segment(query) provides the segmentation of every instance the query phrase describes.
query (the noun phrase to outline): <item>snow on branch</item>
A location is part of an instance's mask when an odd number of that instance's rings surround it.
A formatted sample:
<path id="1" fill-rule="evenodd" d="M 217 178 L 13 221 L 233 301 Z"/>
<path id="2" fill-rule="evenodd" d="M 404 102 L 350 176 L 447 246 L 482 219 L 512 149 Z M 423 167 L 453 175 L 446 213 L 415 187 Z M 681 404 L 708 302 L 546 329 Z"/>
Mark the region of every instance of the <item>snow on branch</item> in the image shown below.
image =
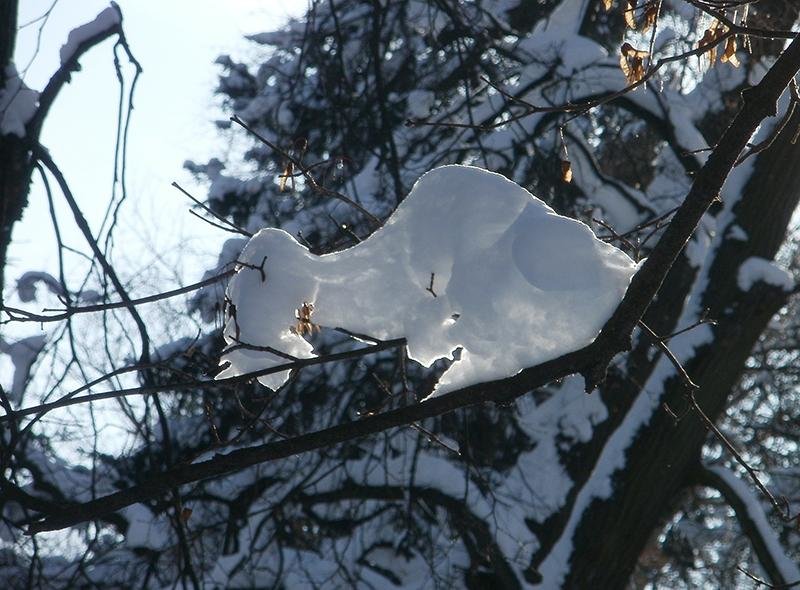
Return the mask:
<path id="1" fill-rule="evenodd" d="M 110 6 L 99 13 L 94 20 L 71 31 L 66 42 L 60 50 L 60 57 L 61 65 L 48 82 L 39 97 L 39 107 L 33 117 L 29 126 L 31 136 L 37 140 L 44 120 L 63 85 L 70 81 L 72 72 L 80 71 L 79 59 L 89 50 L 113 35 L 117 35 L 118 45 L 122 48 L 138 74 L 143 69 L 130 50 L 122 28 L 122 14 L 120 8 L 114 1 Z"/>
<path id="2" fill-rule="evenodd" d="M 121 22 L 122 18 L 120 10 L 116 3 L 112 3 L 112 5 L 100 12 L 93 21 L 80 26 L 70 31 L 66 43 L 60 48 L 60 61 L 62 66 L 68 65 L 76 56 L 82 45 L 96 37 L 104 34 L 106 31 L 115 29 Z"/>
<path id="3" fill-rule="evenodd" d="M 10 343 L 0 337 L 0 353 L 8 355 L 14 366 L 14 374 L 9 397 L 10 401 L 17 405 L 21 402 L 30 374 L 32 367 L 46 343 L 46 337 L 42 335 L 35 335 Z"/>
<path id="4" fill-rule="evenodd" d="M 0 136 L 12 134 L 21 137 L 25 137 L 25 126 L 35 113 L 39 97 L 39 93 L 27 87 L 22 80 L 13 64 L 8 64 L 5 69 L 5 82 L 0 91 Z"/>
<path id="5" fill-rule="evenodd" d="M 229 366 L 218 375 L 223 379 L 285 363 L 286 359 L 313 357 L 312 346 L 303 336 L 317 325 L 368 335 L 379 341 L 406 337 L 409 357 L 427 366 L 461 349 L 460 356 L 441 379 L 433 395 L 516 374 L 526 367 L 542 363 L 590 344 L 621 300 L 637 266 L 616 247 L 596 239 L 586 224 L 559 215 L 520 186 L 495 173 L 468 166 L 443 166 L 424 175 L 383 227 L 366 240 L 347 250 L 317 257 L 282 229 L 264 229 L 251 239 L 240 257 L 241 267 L 228 288 L 230 316 L 224 333 L 229 347 L 221 360 Z M 266 386 L 276 390 L 289 378 L 289 371 L 258 378 Z"/>
<path id="6" fill-rule="evenodd" d="M 758 257 L 750 257 L 740 266 L 737 277 L 737 284 L 742 291 L 749 291 L 755 283 L 762 282 L 779 288 L 786 292 L 790 292 L 794 290 L 795 286 L 794 278 L 791 272 L 778 266 L 775 262 Z"/>
<path id="7" fill-rule="evenodd" d="M 800 582 L 800 569 L 794 561 L 787 556 L 775 532 L 768 522 L 764 510 L 750 487 L 731 470 L 719 465 L 699 468 L 698 483 L 714 488 L 720 492 L 726 501 L 735 512 L 740 526 L 751 542 L 759 561 L 775 587 L 781 587 Z"/>
<path id="8" fill-rule="evenodd" d="M 49 273 L 40 271 L 26 271 L 17 281 L 17 293 L 21 301 L 26 302 L 31 302 L 37 300 L 37 286 L 40 284 L 47 288 L 48 291 L 58 296 L 64 296 L 65 292 L 63 287 L 59 281 Z"/>

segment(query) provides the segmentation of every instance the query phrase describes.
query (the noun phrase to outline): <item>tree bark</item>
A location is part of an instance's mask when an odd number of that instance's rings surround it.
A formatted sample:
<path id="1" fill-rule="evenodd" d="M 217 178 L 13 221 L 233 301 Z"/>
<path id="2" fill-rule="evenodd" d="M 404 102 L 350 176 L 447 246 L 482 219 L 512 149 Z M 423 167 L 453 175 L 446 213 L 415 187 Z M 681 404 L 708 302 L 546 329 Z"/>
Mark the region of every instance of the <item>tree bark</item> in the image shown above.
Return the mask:
<path id="1" fill-rule="evenodd" d="M 25 139 L 12 134 L 0 135 L 0 306 L 3 302 L 4 274 L 7 258 L 7 252 L 14 223 L 20 219 L 27 202 L 27 196 L 32 170 L 32 164 L 28 147 Z M 15 47 L 17 24 L 17 2 L 4 2 L 0 7 L 0 61 L 2 67 L 0 74 L 0 92 L 6 86 L 6 67 L 12 62 Z"/>

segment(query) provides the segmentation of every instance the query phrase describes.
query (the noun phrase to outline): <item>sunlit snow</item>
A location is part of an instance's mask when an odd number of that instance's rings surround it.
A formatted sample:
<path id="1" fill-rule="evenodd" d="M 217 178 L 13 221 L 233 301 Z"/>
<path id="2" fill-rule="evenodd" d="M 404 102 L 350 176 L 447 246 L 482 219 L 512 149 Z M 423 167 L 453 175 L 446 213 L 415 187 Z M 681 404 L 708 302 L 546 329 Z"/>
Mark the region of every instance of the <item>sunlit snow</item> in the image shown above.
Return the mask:
<path id="1" fill-rule="evenodd" d="M 500 175 L 474 167 L 445 165 L 422 176 L 382 229 L 350 249 L 316 257 L 284 230 L 270 228 L 259 231 L 249 242 L 240 256 L 241 268 L 229 285 L 228 296 L 234 314 L 227 321 L 224 335 L 229 346 L 221 361 L 228 364 L 218 378 L 230 377 L 287 363 L 286 358 L 245 346 L 270 347 L 293 357 L 314 357 L 312 346 L 297 330 L 298 312 L 306 303 L 314 306 L 309 321 L 317 326 L 339 328 L 381 340 L 406 337 L 409 357 L 426 366 L 461 349 L 460 356 L 440 379 L 435 395 L 476 383 L 514 375 L 522 369 L 589 345 L 620 301 L 636 268 L 629 257 L 614 247 L 598 240 L 585 224 L 559 215 L 523 188 Z M 263 385 L 275 390 L 288 379 L 287 371 L 258 378 Z"/>

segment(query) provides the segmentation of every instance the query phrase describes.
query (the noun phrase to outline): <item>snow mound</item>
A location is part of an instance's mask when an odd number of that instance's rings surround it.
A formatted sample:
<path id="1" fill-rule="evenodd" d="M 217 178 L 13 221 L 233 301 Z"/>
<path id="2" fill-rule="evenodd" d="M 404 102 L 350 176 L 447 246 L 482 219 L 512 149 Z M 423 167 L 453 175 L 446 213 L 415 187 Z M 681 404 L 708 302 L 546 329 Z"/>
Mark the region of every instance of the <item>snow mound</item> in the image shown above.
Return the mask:
<path id="1" fill-rule="evenodd" d="M 342 329 L 382 340 L 406 337 L 409 357 L 427 367 L 461 348 L 461 355 L 442 376 L 434 395 L 485 381 L 511 376 L 526 368 L 589 345 L 619 303 L 636 268 L 631 259 L 617 248 L 598 240 L 585 224 L 559 215 L 525 189 L 498 174 L 467 166 L 442 166 L 422 176 L 382 229 L 352 248 L 321 256 L 313 255 L 284 230 L 262 228 L 249 242 L 239 258 L 242 265 L 227 289 L 232 312 L 223 333 L 229 346 L 221 360 L 228 365 L 217 378 L 226 378 L 287 363 L 286 358 L 262 350 L 267 347 L 298 358 L 314 357 L 312 345 L 301 335 L 310 322 L 297 322 L 302 315 L 314 325 Z M 274 390 L 288 380 L 288 371 L 259 377 L 260 383 Z"/>

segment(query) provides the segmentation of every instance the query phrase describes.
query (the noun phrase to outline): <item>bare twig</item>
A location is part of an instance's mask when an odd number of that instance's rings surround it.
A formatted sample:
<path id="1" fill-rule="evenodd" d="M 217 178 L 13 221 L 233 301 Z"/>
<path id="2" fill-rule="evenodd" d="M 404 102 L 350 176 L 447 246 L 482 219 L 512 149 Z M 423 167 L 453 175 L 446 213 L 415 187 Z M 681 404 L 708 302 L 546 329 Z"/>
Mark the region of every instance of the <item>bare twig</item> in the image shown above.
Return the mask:
<path id="1" fill-rule="evenodd" d="M 172 181 L 171 185 L 177 189 L 205 211 L 221 222 L 223 225 L 229 227 L 221 227 L 227 231 L 241 234 L 247 237 L 253 237 L 252 233 L 240 227 L 231 221 L 215 212 L 209 207 L 193 196 L 176 182 Z M 205 222 L 207 220 L 201 217 Z M 221 226 L 214 224 L 219 227 Z"/>
<path id="2" fill-rule="evenodd" d="M 12 307 L 5 306 L 0 309 L 8 314 L 11 321 L 44 323 L 64 320 L 78 314 L 102 312 L 122 308 L 141 305 L 167 299 L 191 292 L 222 281 L 236 273 L 236 270 L 229 270 L 198 282 L 176 289 L 157 294 L 135 299 L 76 307 L 68 307 L 64 310 L 44 308 L 44 312 L 58 312 L 53 315 L 43 315 Z"/>
<path id="3" fill-rule="evenodd" d="M 426 289 L 426 291 L 430 292 L 433 297 L 436 298 L 438 297 L 436 293 L 433 288 L 434 287 L 435 273 L 431 273 L 430 277 L 430 281 L 429 285 Z"/>
<path id="4" fill-rule="evenodd" d="M 756 576 L 755 575 L 739 566 L 737 566 L 736 569 L 755 582 L 759 586 L 764 586 L 771 589 L 780 590 L 788 589 L 800 586 L 800 580 L 794 582 L 783 584 L 773 584 L 762 579 Z"/>
<path id="5" fill-rule="evenodd" d="M 734 446 L 716 426 L 712 420 L 708 417 L 699 405 L 692 390 L 688 394 L 689 399 L 693 408 L 698 414 L 705 426 L 715 437 L 730 453 L 739 465 L 743 468 L 759 490 L 770 503 L 773 507 L 776 513 L 785 521 L 790 521 L 794 519 L 779 503 L 768 489 L 762 482 L 755 470 L 751 467 Z"/>
<path id="6" fill-rule="evenodd" d="M 301 171 L 306 181 L 315 192 L 338 199 L 361 212 L 376 228 L 381 226 L 383 222 L 356 202 L 340 192 L 325 187 L 318 183 L 316 179 L 307 171 L 302 162 L 289 153 L 267 139 L 260 134 L 236 115 L 229 118 L 233 122 L 241 126 L 260 141 L 288 160 Z"/>
<path id="7" fill-rule="evenodd" d="M 23 416 L 46 413 L 55 409 L 85 403 L 109 399 L 139 395 L 155 394 L 165 392 L 189 389 L 201 390 L 206 389 L 223 388 L 240 383 L 244 383 L 256 378 L 285 371 L 361 357 L 388 349 L 404 346 L 407 341 L 403 338 L 381 342 L 353 350 L 315 357 L 299 359 L 272 367 L 228 378 L 215 380 L 190 380 L 162 385 L 153 385 L 102 392 L 76 397 L 73 393 L 54 401 L 14 411 L 16 416 Z M 0 424 L 9 421 L 9 417 L 4 415 L 0 417 Z"/>
<path id="8" fill-rule="evenodd" d="M 405 124 L 410 127 L 421 126 L 427 126 L 472 129 L 483 131 L 488 131 L 505 126 L 511 123 L 538 113 L 571 113 L 575 115 L 581 115 L 615 100 L 646 84 L 663 68 L 672 63 L 685 60 L 689 57 L 702 55 L 716 47 L 730 37 L 738 33 L 729 29 L 713 41 L 679 54 L 663 57 L 650 66 L 641 78 L 616 91 L 606 93 L 598 97 L 578 102 L 569 102 L 558 105 L 548 106 L 536 105 L 502 90 L 502 95 L 512 101 L 525 107 L 523 111 L 513 115 L 506 116 L 496 122 L 477 125 L 469 123 L 460 123 L 439 121 L 433 122 L 428 120 L 408 119 Z M 487 84 L 499 91 L 498 86 L 484 79 Z M 792 38 L 796 33 L 791 33 L 786 37 L 777 38 Z"/>
<path id="9" fill-rule="evenodd" d="M 697 389 L 700 387 L 692 381 L 685 369 L 677 358 L 665 343 L 664 339 L 655 334 L 643 321 L 639 321 L 638 323 L 641 328 L 650 338 L 653 343 L 659 348 L 660 348 L 673 365 L 686 386 L 690 389 Z"/>

